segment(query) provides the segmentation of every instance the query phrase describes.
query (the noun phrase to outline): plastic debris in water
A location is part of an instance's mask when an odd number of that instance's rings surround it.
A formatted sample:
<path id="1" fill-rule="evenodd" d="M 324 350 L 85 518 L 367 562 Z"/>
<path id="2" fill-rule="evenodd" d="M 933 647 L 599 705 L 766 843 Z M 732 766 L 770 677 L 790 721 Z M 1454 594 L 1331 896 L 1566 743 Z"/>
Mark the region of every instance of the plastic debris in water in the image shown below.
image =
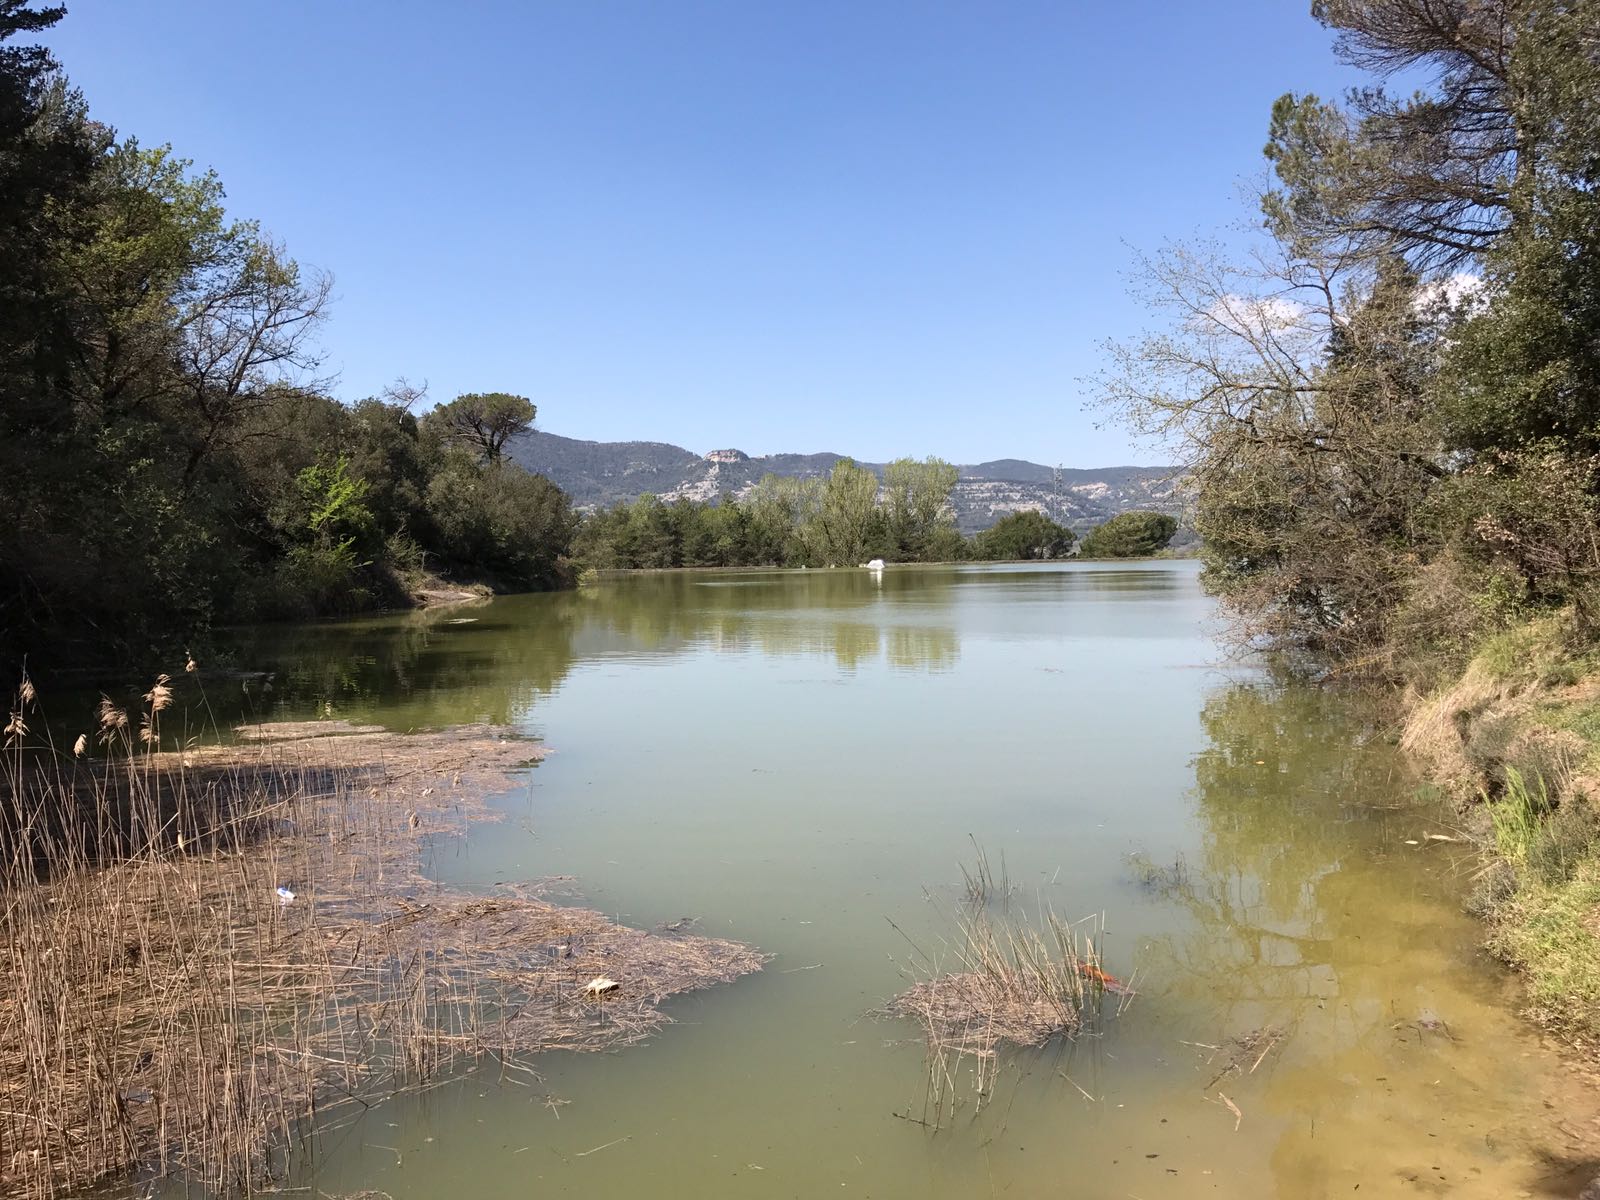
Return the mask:
<path id="1" fill-rule="evenodd" d="M 593 978 L 585 987 L 584 991 L 586 995 L 597 997 L 621 987 L 619 983 L 604 976 Z"/>
<path id="2" fill-rule="evenodd" d="M 287 887 L 279 885 L 276 889 L 276 894 L 281 904 L 288 904 L 292 902 L 296 899 L 296 893 Z"/>

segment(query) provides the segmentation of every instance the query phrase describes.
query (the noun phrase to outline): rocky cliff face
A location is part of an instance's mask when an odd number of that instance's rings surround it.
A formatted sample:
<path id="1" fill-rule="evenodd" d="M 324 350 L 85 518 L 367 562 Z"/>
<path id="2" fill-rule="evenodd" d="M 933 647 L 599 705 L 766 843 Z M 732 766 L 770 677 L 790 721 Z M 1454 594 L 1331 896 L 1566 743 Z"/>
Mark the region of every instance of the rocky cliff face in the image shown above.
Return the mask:
<path id="1" fill-rule="evenodd" d="M 510 457 L 528 470 L 546 475 L 569 493 L 580 508 L 604 507 L 648 493 L 667 499 L 713 500 L 722 495 L 740 496 L 768 473 L 809 478 L 827 474 L 842 456 L 834 453 L 750 456 L 736 449 L 715 450 L 703 456 L 670 444 L 647 442 L 605 443 L 572 439 L 537 431 L 514 440 L 508 447 Z M 963 466 L 952 500 L 959 525 L 967 534 L 982 530 L 1009 513 L 1025 509 L 1042 511 L 1080 531 L 1124 510 L 1147 509 L 1180 515 L 1184 504 L 1173 467 L 1120 467 L 1061 470 L 1015 458 Z M 883 464 L 863 463 L 881 474 Z"/>

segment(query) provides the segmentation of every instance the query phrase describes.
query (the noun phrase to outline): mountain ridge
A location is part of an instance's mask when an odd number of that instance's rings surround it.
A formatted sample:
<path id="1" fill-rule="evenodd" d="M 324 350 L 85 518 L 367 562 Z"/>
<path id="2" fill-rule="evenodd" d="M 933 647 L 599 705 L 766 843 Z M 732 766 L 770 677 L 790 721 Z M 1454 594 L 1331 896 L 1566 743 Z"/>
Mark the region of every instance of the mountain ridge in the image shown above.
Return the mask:
<path id="1" fill-rule="evenodd" d="M 528 470 L 545 475 L 568 492 L 579 509 L 603 508 L 650 493 L 667 500 L 691 499 L 707 501 L 725 494 L 740 497 L 767 473 L 804 478 L 825 476 L 844 455 L 829 451 L 808 454 L 782 453 L 754 456 L 730 447 L 699 454 L 675 444 L 651 441 L 598 442 L 535 430 L 515 437 L 505 448 L 511 459 Z M 1122 465 L 1099 468 L 1055 468 L 1021 459 L 1005 458 L 957 466 L 960 476 L 951 499 L 959 527 L 969 534 L 987 527 L 1008 513 L 1032 508 L 1080 531 L 1124 511 L 1145 508 L 1181 516 L 1183 499 L 1175 467 Z M 862 461 L 861 465 L 881 475 L 886 464 Z"/>

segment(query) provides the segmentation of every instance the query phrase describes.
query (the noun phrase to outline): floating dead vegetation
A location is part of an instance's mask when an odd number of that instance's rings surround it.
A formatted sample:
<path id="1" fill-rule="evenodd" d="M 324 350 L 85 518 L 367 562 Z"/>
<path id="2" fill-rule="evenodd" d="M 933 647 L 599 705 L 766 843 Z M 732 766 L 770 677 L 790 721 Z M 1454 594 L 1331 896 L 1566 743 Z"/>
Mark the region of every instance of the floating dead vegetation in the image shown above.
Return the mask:
<path id="1" fill-rule="evenodd" d="M 1183 1044 L 1203 1053 L 1202 1068 L 1214 1071 L 1202 1090 L 1205 1102 L 1223 1107 L 1233 1116 L 1235 1133 L 1242 1125 L 1244 1114 L 1238 1104 L 1228 1095 L 1220 1090 L 1212 1091 L 1227 1078 L 1252 1076 L 1287 1038 L 1288 1032 L 1279 1026 L 1267 1025 L 1232 1036 L 1219 1043 L 1183 1041 Z"/>
<path id="2" fill-rule="evenodd" d="M 581 1051 L 609 1050 L 643 1040 L 670 1020 L 660 1006 L 670 997 L 760 971 L 766 959 L 742 943 L 677 932 L 647 932 L 619 925 L 593 910 L 555 906 L 536 899 L 456 898 L 409 907 L 404 916 L 417 943 L 429 946 L 445 971 L 496 985 L 497 1005 L 492 1025 L 480 1025 L 478 1040 L 500 1052 L 525 1054 L 559 1049 Z"/>
<path id="3" fill-rule="evenodd" d="M 974 1090 L 979 1108 L 992 1088 L 1002 1047 L 1037 1048 L 1059 1038 L 1074 1038 L 1099 1019 L 1105 997 L 1114 996 L 1119 1014 L 1132 999 L 1135 991 L 1104 969 L 1100 959 L 1101 923 L 1098 916 L 1068 923 L 1041 904 L 1035 921 L 1011 904 L 999 916 L 980 910 L 958 919 L 958 936 L 934 957 L 913 946 L 917 956 L 908 972 L 915 981 L 880 1010 L 880 1016 L 910 1020 L 920 1028 L 927 1053 L 928 1086 L 923 1122 L 937 1129 L 958 1102 L 956 1079 L 964 1064 L 972 1067 Z"/>
<path id="4" fill-rule="evenodd" d="M 1227 1077 L 1253 1075 L 1287 1037 L 1287 1031 L 1278 1026 L 1268 1025 L 1233 1036 L 1220 1043 L 1184 1042 L 1188 1046 L 1207 1053 L 1203 1061 L 1205 1068 L 1215 1068 L 1215 1072 L 1202 1090 L 1209 1091 Z"/>
<path id="5" fill-rule="evenodd" d="M 98 733 L 107 757 L 82 759 L 27 745 L 14 731 L 0 760 L 0 1006 L 0 1197 L 57 1197 L 131 1170 L 185 1177 L 209 1194 L 252 1190 L 281 1173 L 314 1129 L 396 1091 L 425 1084 L 487 1059 L 513 1075 L 531 1076 L 530 1057 L 551 1050 L 598 1051 L 636 1043 L 667 1022 L 666 999 L 761 969 L 762 957 L 745 946 L 668 927 L 646 933 L 539 897 L 560 879 L 473 896 L 432 885 L 422 870 L 431 837 L 495 815 L 485 798 L 508 787 L 542 749 L 487 727 L 405 734 L 332 722 L 248 727 L 232 745 L 161 750 L 162 692 L 153 687 L 143 713 L 102 712 Z M 22 727 L 36 702 L 31 687 L 12 704 Z M 584 988 L 602 976 L 616 985 L 591 996 Z"/>

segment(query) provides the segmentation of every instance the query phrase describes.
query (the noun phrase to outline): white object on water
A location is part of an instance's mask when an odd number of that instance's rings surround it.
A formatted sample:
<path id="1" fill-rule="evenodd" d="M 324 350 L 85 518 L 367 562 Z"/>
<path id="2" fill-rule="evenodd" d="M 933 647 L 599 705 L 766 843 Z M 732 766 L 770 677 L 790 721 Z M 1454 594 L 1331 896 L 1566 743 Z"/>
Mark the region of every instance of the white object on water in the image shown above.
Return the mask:
<path id="1" fill-rule="evenodd" d="M 877 571 L 885 569 L 886 564 L 884 560 L 880 558 L 875 558 L 864 564 L 867 569 Z"/>
<path id="2" fill-rule="evenodd" d="M 603 976 L 592 979 L 585 987 L 584 991 L 586 995 L 597 997 L 620 987 L 620 983 Z"/>
<path id="3" fill-rule="evenodd" d="M 276 888 L 276 894 L 281 904 L 288 904 L 292 902 L 296 899 L 296 893 L 283 885 Z"/>

